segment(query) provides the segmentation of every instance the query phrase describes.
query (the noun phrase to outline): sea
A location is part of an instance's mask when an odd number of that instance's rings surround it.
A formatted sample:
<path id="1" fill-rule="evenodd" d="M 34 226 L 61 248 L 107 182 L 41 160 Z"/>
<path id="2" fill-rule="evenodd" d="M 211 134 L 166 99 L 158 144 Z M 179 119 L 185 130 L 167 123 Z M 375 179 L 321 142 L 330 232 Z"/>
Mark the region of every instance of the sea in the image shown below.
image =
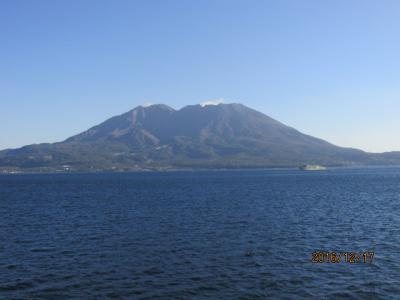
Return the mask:
<path id="1" fill-rule="evenodd" d="M 0 176 L 0 299 L 263 299 L 400 299 L 400 167 L 387 168 L 331 169 L 325 171 L 269 170 L 207 171 L 69 174 L 12 174 Z M 332 260 L 333 254 L 341 260 Z"/>

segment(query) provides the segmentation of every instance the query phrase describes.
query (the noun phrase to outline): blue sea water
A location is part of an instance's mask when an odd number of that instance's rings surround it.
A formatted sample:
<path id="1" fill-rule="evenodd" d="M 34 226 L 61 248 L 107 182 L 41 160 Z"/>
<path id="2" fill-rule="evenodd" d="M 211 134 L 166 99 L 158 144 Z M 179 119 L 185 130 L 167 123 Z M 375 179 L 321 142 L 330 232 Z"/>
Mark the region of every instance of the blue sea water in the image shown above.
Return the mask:
<path id="1" fill-rule="evenodd" d="M 289 170 L 139 173 L 0 175 L 0 299 L 314 299 L 399 299 L 400 293 L 400 168 L 370 168 L 366 169 L 340 169 L 317 172 Z M 375 251 L 373 262 L 356 264 L 345 263 L 311 263 L 311 253 L 318 251 L 352 252 Z"/>

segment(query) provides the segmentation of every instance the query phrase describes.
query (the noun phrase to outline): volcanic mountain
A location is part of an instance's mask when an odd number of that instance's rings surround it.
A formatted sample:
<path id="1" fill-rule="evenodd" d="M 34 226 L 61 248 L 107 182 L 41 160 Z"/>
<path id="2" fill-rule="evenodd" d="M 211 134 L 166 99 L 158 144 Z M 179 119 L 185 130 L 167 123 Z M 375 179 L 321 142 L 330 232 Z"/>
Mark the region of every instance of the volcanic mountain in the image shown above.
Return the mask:
<path id="1" fill-rule="evenodd" d="M 161 104 L 144 107 L 140 106 L 126 113 L 111 118 L 102 123 L 59 143 L 30 145 L 21 148 L 0 151 L 0 167 L 42 170 L 48 171 L 57 170 L 128 170 L 198 168 L 253 168 L 276 167 L 293 167 L 305 164 L 339 165 L 394 164 L 400 163 L 400 153 L 372 154 L 355 149 L 338 147 L 320 139 L 304 134 L 273 119 L 259 112 L 240 104 L 191 105 L 178 110 Z"/>

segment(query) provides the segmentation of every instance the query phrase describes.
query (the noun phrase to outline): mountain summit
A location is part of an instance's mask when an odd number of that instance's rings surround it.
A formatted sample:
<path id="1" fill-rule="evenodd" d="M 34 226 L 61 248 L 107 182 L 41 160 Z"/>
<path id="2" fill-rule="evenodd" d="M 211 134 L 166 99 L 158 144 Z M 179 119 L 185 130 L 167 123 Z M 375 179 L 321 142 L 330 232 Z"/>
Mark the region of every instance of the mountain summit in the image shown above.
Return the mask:
<path id="1" fill-rule="evenodd" d="M 161 104 L 144 107 L 140 106 L 119 116 L 115 116 L 98 125 L 58 143 L 33 145 L 27 146 L 17 149 L 0 151 L 0 168 L 27 168 L 45 170 L 69 169 L 74 170 L 122 170 L 200 168 L 235 168 L 292 167 L 307 164 L 339 165 L 387 164 L 400 162 L 399 153 L 385 154 L 370 154 L 360 150 L 339 147 L 317 138 L 302 133 L 244 105 L 235 104 L 201 105 L 192 105 L 176 110 L 166 105 Z"/>

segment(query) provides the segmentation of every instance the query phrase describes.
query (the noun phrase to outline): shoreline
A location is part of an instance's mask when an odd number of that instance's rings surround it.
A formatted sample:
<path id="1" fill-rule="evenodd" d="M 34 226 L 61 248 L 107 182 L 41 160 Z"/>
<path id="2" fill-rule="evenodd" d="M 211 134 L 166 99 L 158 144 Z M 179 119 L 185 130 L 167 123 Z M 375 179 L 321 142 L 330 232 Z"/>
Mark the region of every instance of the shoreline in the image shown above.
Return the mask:
<path id="1" fill-rule="evenodd" d="M 326 170 L 310 171 L 300 170 L 298 166 L 286 167 L 271 167 L 249 168 L 182 168 L 160 169 L 120 170 L 107 169 L 101 170 L 56 170 L 52 171 L 46 170 L 41 171 L 39 170 L 15 170 L 8 171 L 0 170 L 0 175 L 12 175 L 35 174 L 107 174 L 114 173 L 118 174 L 127 173 L 164 173 L 187 172 L 229 172 L 252 171 L 275 171 L 296 170 L 302 173 L 323 173 L 328 172 L 331 170 L 371 169 L 394 168 L 400 168 L 400 165 L 354 165 L 352 166 L 326 166 Z"/>

